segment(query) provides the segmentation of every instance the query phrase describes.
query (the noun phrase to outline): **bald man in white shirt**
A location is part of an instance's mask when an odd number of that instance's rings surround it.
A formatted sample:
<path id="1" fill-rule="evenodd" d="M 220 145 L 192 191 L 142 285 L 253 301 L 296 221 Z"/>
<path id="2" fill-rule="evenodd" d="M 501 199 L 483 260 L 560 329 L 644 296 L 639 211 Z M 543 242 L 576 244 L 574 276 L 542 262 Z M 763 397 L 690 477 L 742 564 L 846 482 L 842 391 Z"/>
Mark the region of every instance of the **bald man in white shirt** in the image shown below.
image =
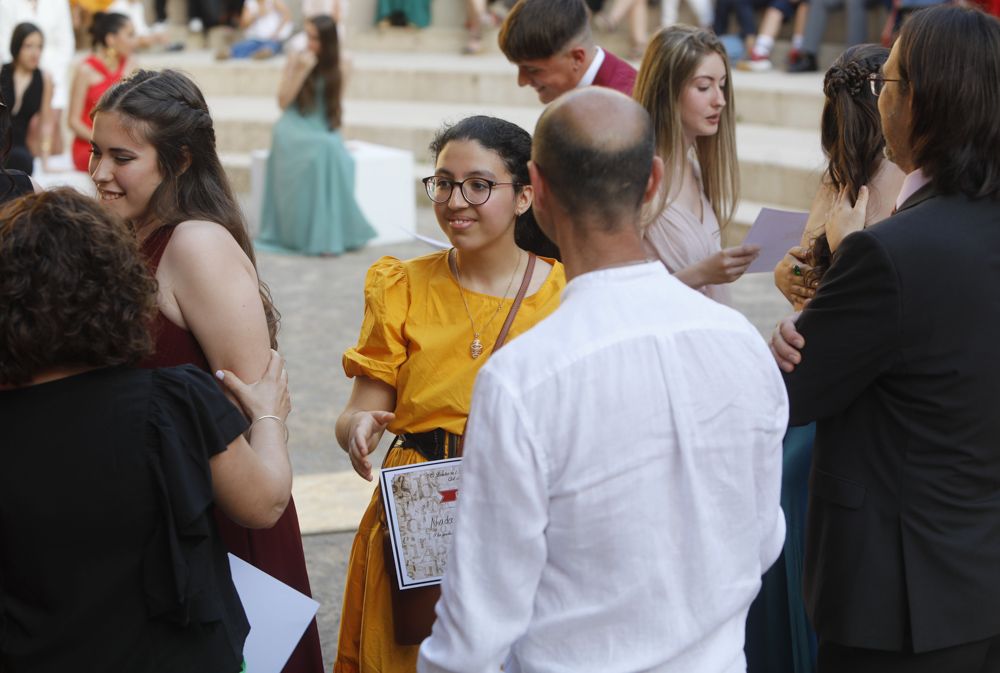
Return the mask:
<path id="1" fill-rule="evenodd" d="M 455 535 L 432 635 L 421 646 L 418 668 L 422 673 L 470 673 L 573 672 L 729 673 L 746 670 L 743 645 L 746 616 L 763 574 L 780 554 L 785 523 L 779 506 L 781 443 L 787 420 L 787 402 L 781 377 L 760 334 L 740 315 L 674 280 L 660 263 L 647 260 L 639 233 L 640 207 L 653 197 L 663 175 L 647 113 L 629 98 L 607 89 L 592 88 L 568 93 L 549 106 L 537 125 L 531 172 L 536 219 L 562 251 L 568 282 L 561 306 L 550 317 L 491 357 L 478 376 L 468 426 Z"/>

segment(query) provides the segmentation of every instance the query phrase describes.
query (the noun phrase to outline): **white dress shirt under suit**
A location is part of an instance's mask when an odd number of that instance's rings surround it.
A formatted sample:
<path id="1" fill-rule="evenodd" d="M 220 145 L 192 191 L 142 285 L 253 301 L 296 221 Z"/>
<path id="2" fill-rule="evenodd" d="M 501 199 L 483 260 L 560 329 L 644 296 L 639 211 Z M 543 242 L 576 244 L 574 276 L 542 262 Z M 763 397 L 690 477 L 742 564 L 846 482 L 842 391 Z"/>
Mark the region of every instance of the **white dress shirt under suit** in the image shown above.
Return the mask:
<path id="1" fill-rule="evenodd" d="M 455 536 L 433 633 L 420 647 L 419 672 L 496 673 L 503 662 L 505 673 L 632 673 L 636 672 L 727 673 L 746 670 L 743 649 L 745 620 L 762 575 L 780 554 L 785 526 L 779 503 L 782 439 L 787 423 L 787 401 L 782 380 L 762 337 L 742 316 L 678 282 L 657 262 L 598 270 L 575 278 L 566 286 L 562 305 L 550 317 L 491 357 L 478 376 L 469 420 Z"/>

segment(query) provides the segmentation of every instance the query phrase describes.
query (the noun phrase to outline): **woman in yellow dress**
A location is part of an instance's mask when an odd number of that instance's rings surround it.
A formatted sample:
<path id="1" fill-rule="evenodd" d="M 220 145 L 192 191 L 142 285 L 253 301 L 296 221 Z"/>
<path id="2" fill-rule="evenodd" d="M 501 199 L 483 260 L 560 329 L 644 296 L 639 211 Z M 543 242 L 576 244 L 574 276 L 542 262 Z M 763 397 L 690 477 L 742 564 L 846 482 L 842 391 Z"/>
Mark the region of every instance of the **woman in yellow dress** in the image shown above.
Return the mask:
<path id="1" fill-rule="evenodd" d="M 541 233 L 531 214 L 532 191 L 527 171 L 531 142 L 528 132 L 496 117 L 470 117 L 442 131 L 430 146 L 436 157 L 435 174 L 424 181 L 439 224 L 453 248 L 406 261 L 384 256 L 368 270 L 365 289 L 365 314 L 357 346 L 344 352 L 343 363 L 346 374 L 355 379 L 351 398 L 335 425 L 338 443 L 349 453 L 354 470 L 371 482 L 374 475 L 370 456 L 386 429 L 397 435 L 383 463 L 387 468 L 454 456 L 465 428 L 475 376 L 494 346 L 522 283 L 528 280 L 524 298 L 515 315 L 507 339 L 515 338 L 555 310 L 566 278 L 557 259 L 533 254 L 559 254 Z M 418 646 L 397 644 L 394 632 L 390 579 L 383 558 L 384 514 L 377 488 L 358 530 L 351 553 L 334 673 L 408 673 L 415 671 Z"/>

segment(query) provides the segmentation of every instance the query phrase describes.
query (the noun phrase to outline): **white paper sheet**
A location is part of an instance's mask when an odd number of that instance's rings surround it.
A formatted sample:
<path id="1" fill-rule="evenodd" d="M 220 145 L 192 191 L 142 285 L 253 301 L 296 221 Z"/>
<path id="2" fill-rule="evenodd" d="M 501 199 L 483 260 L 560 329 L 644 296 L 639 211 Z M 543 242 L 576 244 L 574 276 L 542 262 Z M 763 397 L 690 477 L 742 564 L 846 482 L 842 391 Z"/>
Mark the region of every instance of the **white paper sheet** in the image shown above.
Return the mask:
<path id="1" fill-rule="evenodd" d="M 789 211 L 766 208 L 762 208 L 754 223 L 744 239 L 743 244 L 760 246 L 761 250 L 759 255 L 749 267 L 745 273 L 772 272 L 775 266 L 785 255 L 790 248 L 798 246 L 808 218 L 808 212 Z"/>
<path id="2" fill-rule="evenodd" d="M 244 649 L 247 673 L 279 673 L 284 666 L 318 609 L 319 603 L 233 555 L 229 554 L 232 577 L 251 627 Z"/>

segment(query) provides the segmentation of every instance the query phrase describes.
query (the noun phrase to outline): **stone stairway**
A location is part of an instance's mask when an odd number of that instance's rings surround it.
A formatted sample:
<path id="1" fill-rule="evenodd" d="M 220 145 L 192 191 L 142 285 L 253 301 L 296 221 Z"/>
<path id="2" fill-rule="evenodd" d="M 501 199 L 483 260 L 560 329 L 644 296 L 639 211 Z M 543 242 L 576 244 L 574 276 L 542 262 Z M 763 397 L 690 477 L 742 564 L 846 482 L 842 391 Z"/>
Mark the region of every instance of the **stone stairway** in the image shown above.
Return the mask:
<path id="1" fill-rule="evenodd" d="M 351 69 L 345 88 L 343 136 L 412 151 L 417 162 L 414 181 L 432 172 L 428 143 L 441 125 L 476 113 L 503 117 L 531 131 L 542 109 L 531 89 L 517 87 L 514 68 L 499 54 L 462 57 L 448 52 L 359 51 L 351 52 Z M 823 163 L 818 130 L 822 99 L 820 75 L 788 75 L 780 72 L 750 73 L 733 72 L 738 120 L 737 140 L 743 196 L 736 223 L 726 234 L 730 243 L 740 240 L 762 205 L 802 210 L 807 209 L 817 186 Z M 250 188 L 250 152 L 270 146 L 271 127 L 280 114 L 275 97 L 283 63 L 281 58 L 265 61 L 216 62 L 206 50 L 176 54 L 148 55 L 143 58 L 144 67 L 174 67 L 189 73 L 205 91 L 216 123 L 218 144 L 225 166 L 237 192 L 246 194 Z M 421 188 L 416 190 L 419 205 L 426 206 Z"/>

